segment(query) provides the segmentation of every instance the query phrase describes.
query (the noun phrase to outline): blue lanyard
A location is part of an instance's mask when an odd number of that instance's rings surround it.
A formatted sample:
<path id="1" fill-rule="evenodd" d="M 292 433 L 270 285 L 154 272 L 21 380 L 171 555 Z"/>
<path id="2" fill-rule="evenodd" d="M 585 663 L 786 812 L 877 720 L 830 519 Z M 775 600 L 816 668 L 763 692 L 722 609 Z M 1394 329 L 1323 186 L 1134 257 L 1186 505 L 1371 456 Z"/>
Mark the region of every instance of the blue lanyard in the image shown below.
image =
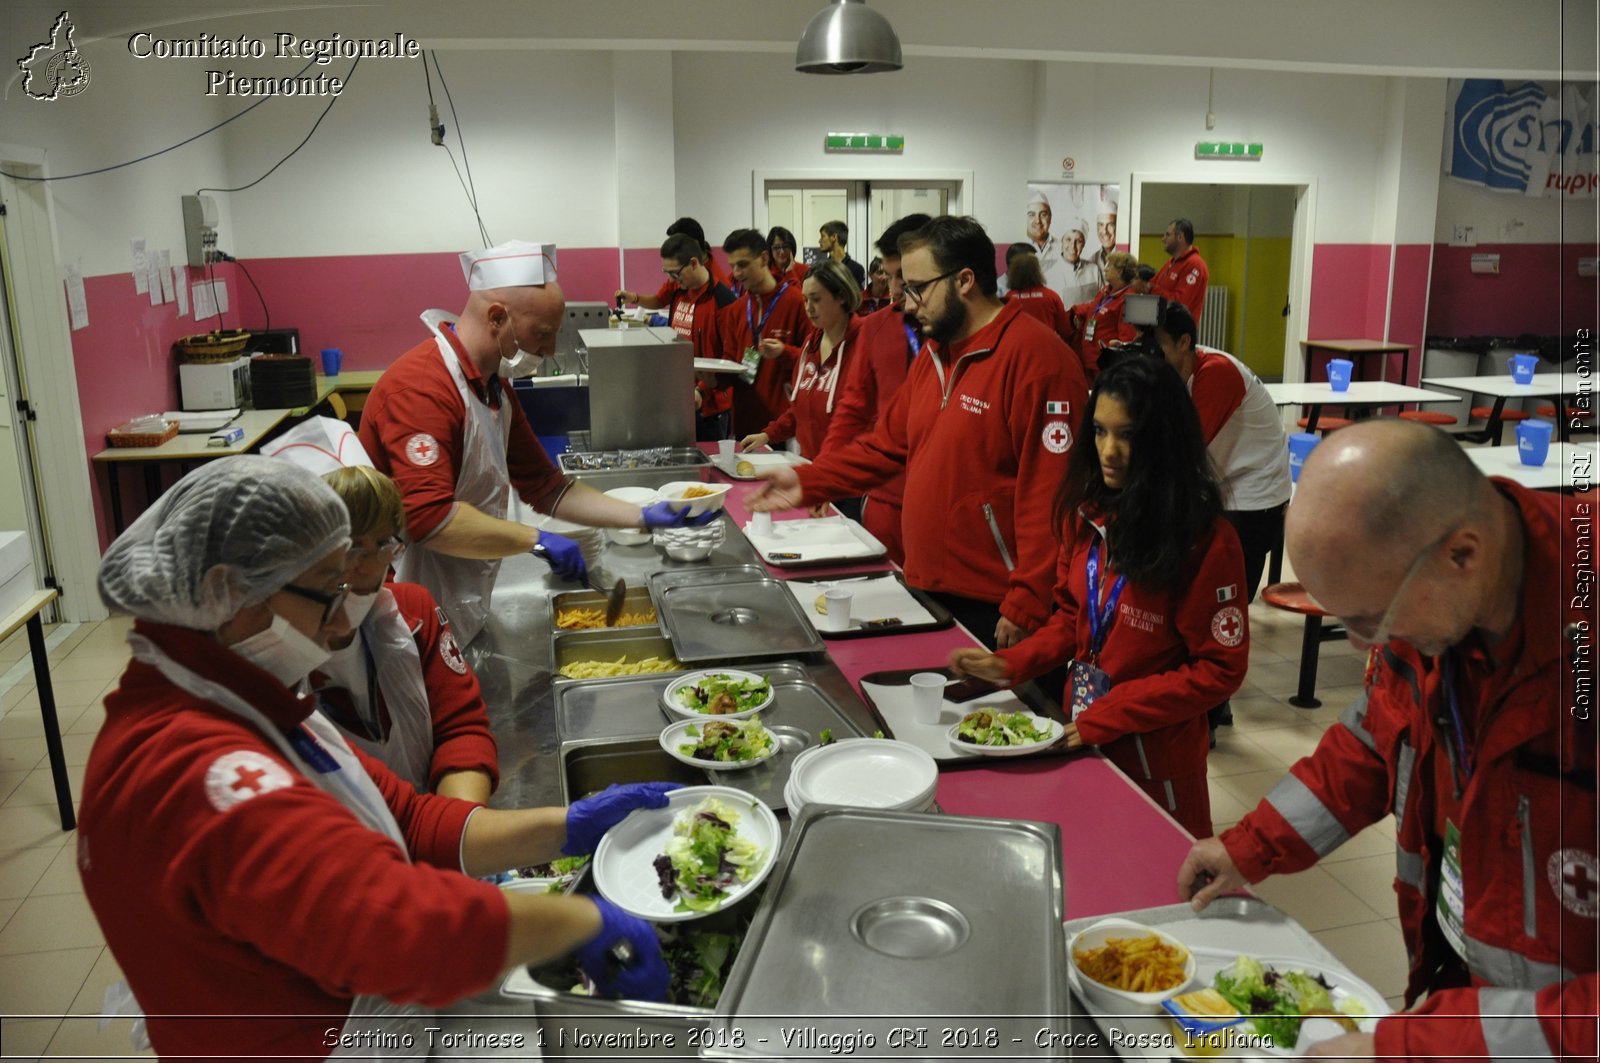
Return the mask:
<path id="1" fill-rule="evenodd" d="M 921 338 L 915 326 L 908 322 L 903 322 L 903 326 L 909 347 L 908 364 L 920 350 Z"/>
<path id="2" fill-rule="evenodd" d="M 1107 593 L 1103 609 L 1099 602 L 1099 552 L 1091 548 L 1087 561 L 1087 583 L 1090 632 L 1090 657 L 1097 657 L 1104 644 L 1114 620 L 1116 607 L 1126 582 L 1126 574 L 1118 576 Z"/>
<path id="3" fill-rule="evenodd" d="M 321 774 L 329 774 L 340 770 L 338 763 L 302 724 L 287 733 L 287 740 L 309 767 Z"/>
<path id="4" fill-rule="evenodd" d="M 1470 781 L 1473 769 L 1470 760 L 1468 746 L 1456 690 L 1455 655 L 1448 651 L 1439 659 L 1440 677 L 1454 733 L 1455 759 L 1464 780 Z"/>
<path id="5" fill-rule="evenodd" d="M 780 298 L 788 286 L 788 281 L 784 281 L 774 292 L 760 321 L 759 325 L 755 323 L 754 308 L 756 297 L 754 293 L 747 293 L 747 324 L 751 332 L 751 342 L 753 346 L 759 344 L 761 337 L 761 333 L 774 310 Z"/>
<path id="6" fill-rule="evenodd" d="M 1092 316 L 1098 317 L 1102 310 L 1124 289 L 1118 289 L 1118 291 L 1109 293 L 1102 299 L 1097 304 Z"/>

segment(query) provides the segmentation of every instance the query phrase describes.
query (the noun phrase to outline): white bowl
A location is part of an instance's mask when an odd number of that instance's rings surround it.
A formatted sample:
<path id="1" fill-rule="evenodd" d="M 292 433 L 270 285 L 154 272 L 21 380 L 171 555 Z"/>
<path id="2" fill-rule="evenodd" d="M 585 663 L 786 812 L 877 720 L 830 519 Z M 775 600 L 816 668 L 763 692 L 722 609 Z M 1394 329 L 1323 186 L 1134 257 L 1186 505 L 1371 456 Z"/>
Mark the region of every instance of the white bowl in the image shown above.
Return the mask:
<path id="1" fill-rule="evenodd" d="M 712 523 L 701 527 L 686 527 L 658 529 L 653 536 L 655 545 L 661 548 L 671 560 L 690 562 L 706 560 L 724 540 L 726 532 L 725 523 L 719 519 Z"/>
<path id="2" fill-rule="evenodd" d="M 723 510 L 727 493 L 733 484 L 721 484 L 696 481 L 678 481 L 663 485 L 659 490 L 659 496 L 678 512 L 687 509 L 690 516 L 698 516 L 710 511 Z M 691 489 L 699 489 L 710 493 L 685 499 L 682 494 Z"/>
<path id="3" fill-rule="evenodd" d="M 1111 1015 L 1161 1011 L 1161 1001 L 1186 991 L 1195 982 L 1197 963 L 1191 950 L 1181 942 L 1159 930 L 1123 918 L 1107 918 L 1080 931 L 1068 941 L 1069 970 L 1074 986 L 1088 1002 L 1105 1014 Z M 1091 978 L 1078 967 L 1076 952 L 1102 947 L 1110 938 L 1142 938 L 1153 934 L 1167 944 L 1177 947 L 1185 955 L 1184 980 L 1177 985 L 1160 991 L 1136 992 L 1118 989 Z"/>
<path id="4" fill-rule="evenodd" d="M 677 692 L 684 688 L 697 685 L 708 676 L 719 675 L 759 682 L 763 677 L 750 672 L 733 669 L 718 668 L 695 671 L 680 677 L 663 689 L 660 699 L 663 705 L 671 714 L 697 720 L 717 719 L 738 720 L 752 717 L 771 705 L 774 694 L 769 682 L 768 697 L 753 708 L 730 714 L 712 715 L 684 706 L 677 697 Z"/>
<path id="5" fill-rule="evenodd" d="M 639 487 L 619 487 L 604 491 L 605 495 L 627 503 L 643 506 L 651 504 L 659 499 L 658 492 L 652 489 Z M 632 546 L 646 545 L 651 542 L 652 532 L 645 530 L 621 528 L 606 529 L 608 537 L 617 545 Z"/>

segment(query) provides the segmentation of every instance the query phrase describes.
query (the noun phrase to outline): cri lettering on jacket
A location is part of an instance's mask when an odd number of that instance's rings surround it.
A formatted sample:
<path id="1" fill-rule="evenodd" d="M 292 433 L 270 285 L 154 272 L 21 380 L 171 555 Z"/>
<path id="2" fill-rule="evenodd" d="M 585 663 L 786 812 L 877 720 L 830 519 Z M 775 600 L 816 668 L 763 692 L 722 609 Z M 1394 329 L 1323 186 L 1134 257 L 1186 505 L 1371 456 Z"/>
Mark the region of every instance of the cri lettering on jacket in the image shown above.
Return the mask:
<path id="1" fill-rule="evenodd" d="M 986 401 L 964 393 L 959 396 L 961 408 L 966 412 L 978 415 L 984 414 L 990 408 L 990 403 Z"/>
<path id="2" fill-rule="evenodd" d="M 795 389 L 796 394 L 808 390 L 831 391 L 835 388 L 840 365 L 839 359 L 833 359 L 832 364 L 826 373 L 819 373 L 815 364 L 808 361 L 802 365 L 799 383 Z"/>
<path id="3" fill-rule="evenodd" d="M 1123 603 L 1119 603 L 1119 616 L 1123 622 L 1137 629 L 1147 632 L 1154 632 L 1165 624 L 1165 615 L 1152 612 Z"/>

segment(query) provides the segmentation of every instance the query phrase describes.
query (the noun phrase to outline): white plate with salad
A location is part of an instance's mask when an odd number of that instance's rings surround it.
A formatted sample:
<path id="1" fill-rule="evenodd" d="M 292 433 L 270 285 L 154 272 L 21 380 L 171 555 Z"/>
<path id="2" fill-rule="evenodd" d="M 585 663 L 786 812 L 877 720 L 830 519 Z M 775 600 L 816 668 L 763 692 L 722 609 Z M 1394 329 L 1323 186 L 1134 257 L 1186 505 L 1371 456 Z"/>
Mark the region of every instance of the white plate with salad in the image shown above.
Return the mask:
<path id="1" fill-rule="evenodd" d="M 1040 751 L 1058 742 L 1063 735 L 1064 727 L 1060 722 L 1026 712 L 980 707 L 964 714 L 961 720 L 949 729 L 947 736 L 952 747 L 962 752 L 997 757 L 1019 756 Z"/>
<path id="2" fill-rule="evenodd" d="M 659 741 L 664 751 L 679 761 L 698 768 L 728 771 L 745 769 L 764 762 L 777 753 L 779 746 L 758 718 L 732 719 L 713 717 L 705 719 L 681 720 L 670 725 L 662 731 Z"/>
<path id="3" fill-rule="evenodd" d="M 773 691 L 769 679 L 750 672 L 728 669 L 715 669 L 689 673 L 668 685 L 662 692 L 662 702 L 669 712 L 694 719 L 711 717 L 734 720 L 750 718 L 765 708 L 773 701 Z"/>
<path id="4" fill-rule="evenodd" d="M 1283 957 L 1237 955 L 1210 980 L 1210 985 L 1248 1017 L 1241 1027 L 1261 1040 L 1250 1045 L 1247 1053 L 1289 1057 L 1298 1055 L 1315 1042 L 1351 1032 L 1372 1033 L 1379 1018 L 1392 1012 L 1378 991 L 1348 971 L 1307 960 Z M 1253 1014 L 1252 1000 L 1259 1000 L 1269 1011 Z"/>
<path id="5" fill-rule="evenodd" d="M 602 896 L 631 914 L 652 922 L 677 922 L 701 918 L 737 901 L 761 884 L 772 869 L 781 840 L 780 828 L 773 810 L 743 791 L 723 786 L 697 786 L 670 791 L 666 808 L 635 811 L 604 835 L 593 858 L 594 884 Z"/>

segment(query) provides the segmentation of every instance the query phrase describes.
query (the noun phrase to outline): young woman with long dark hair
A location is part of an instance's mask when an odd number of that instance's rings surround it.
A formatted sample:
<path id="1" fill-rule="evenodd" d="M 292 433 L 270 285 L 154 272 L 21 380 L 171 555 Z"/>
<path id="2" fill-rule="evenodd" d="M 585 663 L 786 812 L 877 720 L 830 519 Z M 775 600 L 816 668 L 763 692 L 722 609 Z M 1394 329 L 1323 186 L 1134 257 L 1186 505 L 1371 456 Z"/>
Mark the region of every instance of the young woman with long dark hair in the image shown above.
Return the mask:
<path id="1" fill-rule="evenodd" d="M 956 672 L 1014 684 L 1069 664 L 1063 708 L 1071 717 L 1064 740 L 1069 747 L 1094 744 L 1197 838 L 1212 835 L 1206 775 L 1207 710 L 1231 696 L 1241 685 L 1249 663 L 1243 558 L 1236 534 L 1221 514 L 1221 496 L 1191 400 L 1177 373 L 1159 359 L 1144 356 L 1124 358 L 1101 374 L 1081 423 L 1092 436 L 1075 447 L 1054 507 L 1061 537 L 1055 611 L 1047 625 L 1017 645 L 996 654 L 977 648 L 954 651 L 949 663 Z"/>

